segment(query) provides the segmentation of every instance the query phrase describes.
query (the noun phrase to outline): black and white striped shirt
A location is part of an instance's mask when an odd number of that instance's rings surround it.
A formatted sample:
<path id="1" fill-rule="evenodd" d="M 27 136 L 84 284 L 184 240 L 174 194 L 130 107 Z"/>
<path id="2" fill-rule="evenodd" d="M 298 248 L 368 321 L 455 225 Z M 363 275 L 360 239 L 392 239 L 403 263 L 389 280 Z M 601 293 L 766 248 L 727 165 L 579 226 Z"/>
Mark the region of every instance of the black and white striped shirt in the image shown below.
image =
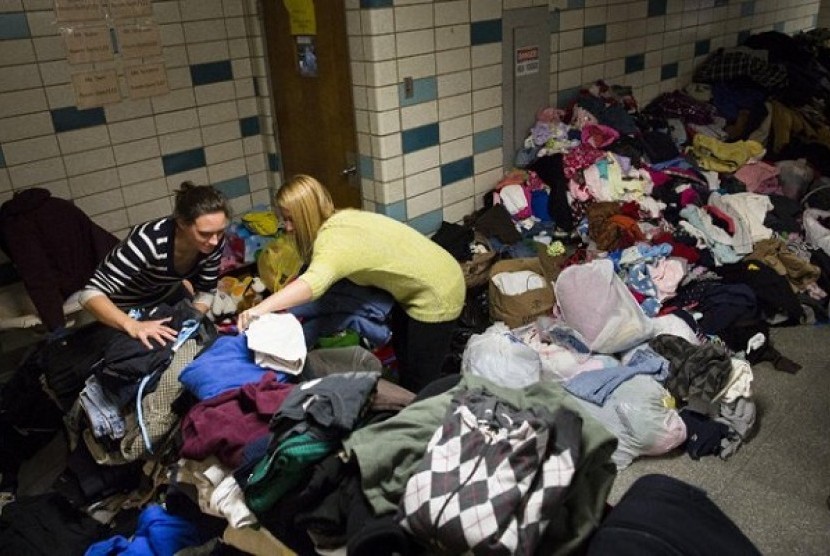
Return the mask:
<path id="1" fill-rule="evenodd" d="M 225 242 L 224 237 L 210 255 L 201 255 L 188 273 L 180 274 L 174 268 L 174 243 L 176 223 L 172 217 L 164 217 L 135 226 L 124 240 L 115 247 L 99 265 L 86 286 L 81 301 L 104 293 L 117 307 L 126 308 L 156 304 L 183 280 L 187 279 L 193 284 L 196 294 L 194 301 L 210 305 L 217 286 L 221 258 Z"/>

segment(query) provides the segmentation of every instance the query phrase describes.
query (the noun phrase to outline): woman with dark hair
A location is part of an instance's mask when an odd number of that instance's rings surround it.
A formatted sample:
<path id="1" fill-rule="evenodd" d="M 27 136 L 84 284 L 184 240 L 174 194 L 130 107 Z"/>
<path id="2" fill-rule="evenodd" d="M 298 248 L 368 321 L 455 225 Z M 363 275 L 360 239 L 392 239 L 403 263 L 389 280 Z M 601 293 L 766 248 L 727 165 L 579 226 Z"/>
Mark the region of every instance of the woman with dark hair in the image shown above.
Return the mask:
<path id="1" fill-rule="evenodd" d="M 128 316 L 127 309 L 146 307 L 163 302 L 171 305 L 186 297 L 192 297 L 194 307 L 204 314 L 211 305 L 219 277 L 220 261 L 225 241 L 224 236 L 230 217 L 230 209 L 223 194 L 211 186 L 197 186 L 185 181 L 176 193 L 173 215 L 152 220 L 133 227 L 125 239 L 108 254 L 98 267 L 80 296 L 80 303 L 101 322 L 126 333 L 152 349 L 151 339 L 162 345 L 176 338 L 177 331 L 165 325 L 170 319 L 140 321 Z"/>
<path id="2" fill-rule="evenodd" d="M 269 312 L 284 310 L 320 298 L 337 280 L 348 279 L 360 286 L 372 286 L 388 291 L 397 302 L 392 319 L 393 343 L 400 370 L 400 384 L 414 392 L 441 375 L 442 360 L 449 353 L 453 330 L 463 307 L 466 290 L 462 271 L 458 262 L 443 248 L 411 227 L 381 214 L 349 209 L 336 210 L 328 192 L 318 180 L 306 175 L 297 175 L 282 186 L 276 194 L 275 204 L 282 217 L 287 231 L 292 234 L 307 268 L 298 278 L 257 305 L 241 313 L 238 322 L 240 330 L 247 328 L 251 321 Z"/>

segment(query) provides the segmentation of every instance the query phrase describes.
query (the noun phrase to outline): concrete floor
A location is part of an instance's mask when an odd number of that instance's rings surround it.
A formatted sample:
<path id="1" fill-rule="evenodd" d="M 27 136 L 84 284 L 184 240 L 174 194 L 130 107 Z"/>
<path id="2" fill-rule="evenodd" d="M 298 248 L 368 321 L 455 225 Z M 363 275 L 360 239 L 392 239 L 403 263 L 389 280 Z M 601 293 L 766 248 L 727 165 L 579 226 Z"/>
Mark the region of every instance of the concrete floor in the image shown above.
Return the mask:
<path id="1" fill-rule="evenodd" d="M 830 379 L 830 325 L 774 329 L 773 344 L 779 351 L 804 366 L 795 376 L 780 372 L 767 363 L 754 366 L 753 394 L 759 413 L 755 436 L 727 461 L 711 456 L 695 461 L 681 451 L 657 458 L 651 457 L 639 459 L 617 476 L 609 501 L 614 504 L 638 477 L 653 472 L 676 477 L 707 491 L 710 497 L 747 535 L 764 555 L 830 555 L 830 509 L 826 503 L 830 492 Z M 33 493 L 46 491 L 61 470 L 66 448 L 63 436 L 59 435 L 22 469 L 19 493 Z M 12 361 L 0 354 L 0 369 Z"/>
<path id="2" fill-rule="evenodd" d="M 696 461 L 680 451 L 659 458 L 640 458 L 617 476 L 609 502 L 615 503 L 638 477 L 652 472 L 673 476 L 704 489 L 710 497 L 745 533 L 764 555 L 830 555 L 830 509 L 827 502 L 830 490 L 830 338 L 830 325 L 774 329 L 772 334 L 774 346 L 782 353 L 804 366 L 796 375 L 776 371 L 768 362 L 754 366 L 753 395 L 758 411 L 757 434 L 726 461 L 712 455 Z"/>

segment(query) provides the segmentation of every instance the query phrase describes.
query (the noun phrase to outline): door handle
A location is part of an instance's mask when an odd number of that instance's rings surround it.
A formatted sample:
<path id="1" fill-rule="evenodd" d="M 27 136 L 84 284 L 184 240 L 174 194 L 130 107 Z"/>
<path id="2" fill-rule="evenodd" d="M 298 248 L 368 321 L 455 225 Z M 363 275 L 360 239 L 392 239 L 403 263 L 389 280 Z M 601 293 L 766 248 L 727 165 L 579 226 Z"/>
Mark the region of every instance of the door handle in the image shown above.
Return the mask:
<path id="1" fill-rule="evenodd" d="M 357 167 L 355 166 L 351 166 L 342 170 L 341 173 L 342 176 L 348 176 L 355 175 L 357 172 Z"/>

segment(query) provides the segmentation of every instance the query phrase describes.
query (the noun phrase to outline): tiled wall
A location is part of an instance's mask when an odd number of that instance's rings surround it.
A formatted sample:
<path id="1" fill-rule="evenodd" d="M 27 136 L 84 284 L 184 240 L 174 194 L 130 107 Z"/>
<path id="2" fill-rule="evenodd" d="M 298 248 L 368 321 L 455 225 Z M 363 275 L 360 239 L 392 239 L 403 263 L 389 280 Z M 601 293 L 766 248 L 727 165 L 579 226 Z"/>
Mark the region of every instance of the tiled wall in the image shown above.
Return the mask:
<path id="1" fill-rule="evenodd" d="M 482 193 L 492 188 L 502 174 L 502 17 L 507 10 L 536 6 L 548 6 L 551 48 L 550 103 L 564 107 L 581 85 L 599 79 L 632 86 L 641 105 L 662 92 L 686 85 L 696 65 L 717 48 L 735 46 L 749 33 L 773 30 L 791 33 L 815 27 L 820 1 L 814 0 L 351 0 L 348 12 L 350 47 L 358 122 L 365 122 L 359 130 L 365 205 L 405 221 L 425 232 L 434 231 L 442 220 L 457 221 L 480 205 Z M 413 96 L 405 95 L 404 78 L 413 78 Z"/>
<path id="2" fill-rule="evenodd" d="M 717 47 L 735 45 L 748 33 L 774 29 L 790 33 L 815 26 L 820 0 L 346 0 L 349 40 L 364 206 L 403 220 L 427 233 L 436 229 L 442 220 L 457 221 L 473 210 L 502 174 L 502 18 L 506 10 L 546 5 L 551 45 L 550 102 L 562 106 L 581 84 L 602 78 L 609 82 L 632 85 L 640 102 L 687 83 L 695 65 Z M 274 135 L 258 0 L 182 0 L 153 2 L 153 18 L 160 26 L 171 93 L 150 99 L 130 100 L 90 110 L 75 110 L 70 78 L 74 70 L 123 68 L 124 60 L 69 66 L 51 0 L 3 0 L 0 4 L 0 202 L 22 187 L 42 186 L 72 200 L 106 228 L 121 235 L 134 223 L 170 212 L 171 192 L 185 179 L 218 185 L 231 197 L 237 212 L 269 200 L 269 190 L 280 183 L 279 156 Z M 406 78 L 412 78 L 412 95 L 405 95 Z"/>
<path id="3" fill-rule="evenodd" d="M 217 185 L 230 199 L 235 212 L 242 212 L 257 204 L 269 204 L 269 191 L 278 181 L 279 160 L 274 139 L 260 19 L 256 0 L 186 0 L 153 2 L 153 17 L 139 21 L 158 22 L 163 45 L 163 57 L 147 58 L 141 62 L 164 61 L 170 88 L 169 94 L 134 100 L 128 98 L 122 77 L 122 101 L 99 108 L 77 110 L 70 80 L 73 72 L 115 68 L 121 77 L 125 65 L 135 62 L 116 55 L 113 61 L 69 65 L 60 25 L 56 23 L 52 0 L 3 0 L 0 4 L 0 203 L 11 197 L 13 191 L 35 186 L 48 188 L 57 196 L 71 199 L 101 225 L 121 236 L 133 224 L 171 212 L 172 193 L 184 180 Z"/>
<path id="4" fill-rule="evenodd" d="M 820 0 L 820 8 L 818 13 L 818 17 L 817 26 L 823 28 L 830 27 L 830 0 Z"/>

